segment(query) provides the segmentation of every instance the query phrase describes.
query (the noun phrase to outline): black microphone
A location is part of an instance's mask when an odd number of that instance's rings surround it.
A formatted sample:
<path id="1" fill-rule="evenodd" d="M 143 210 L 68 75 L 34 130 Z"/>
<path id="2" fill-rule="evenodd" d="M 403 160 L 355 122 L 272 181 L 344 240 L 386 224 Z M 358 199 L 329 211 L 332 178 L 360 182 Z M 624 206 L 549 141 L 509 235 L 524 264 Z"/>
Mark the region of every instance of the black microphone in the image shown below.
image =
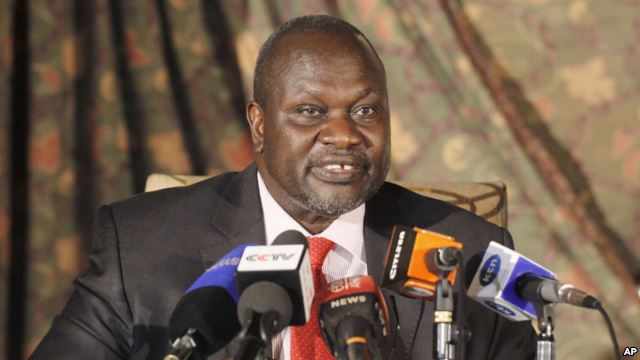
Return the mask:
<path id="1" fill-rule="evenodd" d="M 240 335 L 240 348 L 235 359 L 242 360 L 249 360 L 271 358 L 269 343 L 273 335 L 282 330 L 291 322 L 293 307 L 290 296 L 283 287 L 271 282 L 261 281 L 251 285 L 242 293 L 238 305 L 237 315 L 241 324 L 245 325 Z"/>
<path id="2" fill-rule="evenodd" d="M 238 317 L 242 325 L 239 350 L 235 358 L 242 360 L 271 357 L 271 336 L 289 325 L 303 325 L 309 320 L 312 301 L 315 294 L 306 237 L 298 231 L 289 230 L 282 233 L 276 238 L 271 246 L 251 246 L 246 248 L 239 263 L 236 277 L 238 289 L 242 295 L 238 307 Z"/>
<path id="3" fill-rule="evenodd" d="M 238 265 L 236 278 L 238 291 L 241 293 L 254 283 L 261 281 L 272 282 L 281 286 L 286 290 L 290 297 L 293 305 L 293 311 L 291 325 L 304 325 L 309 319 L 311 306 L 315 293 L 306 237 L 300 232 L 293 230 L 289 230 L 278 235 L 271 246 L 251 246 L 246 248 Z"/>
<path id="4" fill-rule="evenodd" d="M 389 331 L 388 313 L 384 299 L 380 290 L 371 277 L 360 275 L 338 280 L 331 283 L 320 292 L 317 299 L 320 303 L 319 314 L 319 322 L 324 340 L 335 357 L 339 360 L 381 359 L 380 347 L 388 335 Z"/>
<path id="5" fill-rule="evenodd" d="M 193 283 L 176 305 L 169 321 L 169 336 L 174 340 L 170 351 L 163 360 L 184 360 L 191 356 L 194 352 L 205 357 L 223 348 L 240 331 L 240 325 L 235 315 L 238 299 L 238 293 L 235 281 L 235 276 L 241 253 L 249 244 L 237 247 L 228 253 L 211 267 Z"/>

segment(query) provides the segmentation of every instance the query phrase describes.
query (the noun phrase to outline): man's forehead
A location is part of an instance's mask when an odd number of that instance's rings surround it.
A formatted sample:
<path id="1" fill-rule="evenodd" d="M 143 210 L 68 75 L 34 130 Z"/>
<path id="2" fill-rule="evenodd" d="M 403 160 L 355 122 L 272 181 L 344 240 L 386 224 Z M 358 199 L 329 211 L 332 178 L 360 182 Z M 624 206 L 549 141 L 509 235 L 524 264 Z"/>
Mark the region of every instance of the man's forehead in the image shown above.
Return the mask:
<path id="1" fill-rule="evenodd" d="M 279 92 L 283 98 L 277 96 L 273 99 L 279 98 L 282 101 L 290 102 L 305 101 L 302 99 L 324 99 L 328 96 L 337 96 L 345 100 L 352 99 L 362 99 L 371 96 L 386 98 L 386 91 L 381 83 L 364 77 L 359 78 L 344 78 L 336 76 L 331 79 L 325 78 L 303 78 L 295 77 L 283 85 Z"/>
<path id="2" fill-rule="evenodd" d="M 309 70 L 330 62 L 334 65 L 352 65 L 356 63 L 384 72 L 383 68 L 373 50 L 363 37 L 356 34 L 347 34 L 301 33 L 299 34 L 290 34 L 282 38 L 276 49 L 274 56 L 275 74 L 279 73 L 283 70 L 294 67 L 305 67 Z"/>

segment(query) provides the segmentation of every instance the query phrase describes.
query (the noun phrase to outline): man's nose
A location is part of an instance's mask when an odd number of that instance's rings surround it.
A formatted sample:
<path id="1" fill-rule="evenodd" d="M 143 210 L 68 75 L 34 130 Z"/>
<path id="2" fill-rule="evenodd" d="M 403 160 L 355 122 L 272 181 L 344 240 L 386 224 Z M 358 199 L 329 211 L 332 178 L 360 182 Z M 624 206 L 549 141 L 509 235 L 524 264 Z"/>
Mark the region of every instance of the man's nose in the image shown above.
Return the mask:
<path id="1" fill-rule="evenodd" d="M 348 114 L 343 113 L 333 115 L 328 118 L 319 136 L 319 140 L 324 144 L 332 144 L 339 148 L 347 148 L 361 144 L 364 140 L 363 136 L 358 127 L 356 122 L 351 119 Z"/>

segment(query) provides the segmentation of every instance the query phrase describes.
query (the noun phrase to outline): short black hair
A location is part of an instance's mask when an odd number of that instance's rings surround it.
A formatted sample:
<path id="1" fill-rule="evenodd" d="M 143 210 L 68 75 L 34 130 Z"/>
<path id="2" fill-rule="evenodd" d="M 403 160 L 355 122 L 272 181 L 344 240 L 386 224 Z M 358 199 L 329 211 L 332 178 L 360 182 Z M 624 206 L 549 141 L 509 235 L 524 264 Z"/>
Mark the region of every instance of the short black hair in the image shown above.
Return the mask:
<path id="1" fill-rule="evenodd" d="M 267 102 L 267 96 L 269 93 L 269 85 L 267 80 L 271 73 L 275 51 L 280 41 L 286 36 L 292 34 L 319 34 L 348 35 L 356 37 L 361 36 L 366 42 L 373 52 L 384 72 L 384 67 L 375 49 L 367 38 L 359 29 L 347 22 L 334 16 L 326 15 L 307 15 L 294 18 L 279 26 L 269 37 L 262 46 L 259 53 L 255 69 L 253 85 L 254 99 L 260 106 L 265 107 Z"/>

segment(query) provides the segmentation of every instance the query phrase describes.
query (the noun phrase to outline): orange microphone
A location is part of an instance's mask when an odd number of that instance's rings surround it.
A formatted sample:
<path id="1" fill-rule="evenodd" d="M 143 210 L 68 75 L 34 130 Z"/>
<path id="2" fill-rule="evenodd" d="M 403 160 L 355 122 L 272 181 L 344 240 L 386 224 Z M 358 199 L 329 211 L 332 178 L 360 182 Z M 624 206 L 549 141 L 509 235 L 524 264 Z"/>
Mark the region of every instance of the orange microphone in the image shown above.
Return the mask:
<path id="1" fill-rule="evenodd" d="M 385 262 L 382 286 L 406 296 L 419 298 L 432 299 L 435 293 L 436 285 L 441 275 L 446 276 L 450 283 L 454 283 L 457 264 L 462 245 L 452 237 L 415 227 L 395 226 L 388 247 Z"/>

